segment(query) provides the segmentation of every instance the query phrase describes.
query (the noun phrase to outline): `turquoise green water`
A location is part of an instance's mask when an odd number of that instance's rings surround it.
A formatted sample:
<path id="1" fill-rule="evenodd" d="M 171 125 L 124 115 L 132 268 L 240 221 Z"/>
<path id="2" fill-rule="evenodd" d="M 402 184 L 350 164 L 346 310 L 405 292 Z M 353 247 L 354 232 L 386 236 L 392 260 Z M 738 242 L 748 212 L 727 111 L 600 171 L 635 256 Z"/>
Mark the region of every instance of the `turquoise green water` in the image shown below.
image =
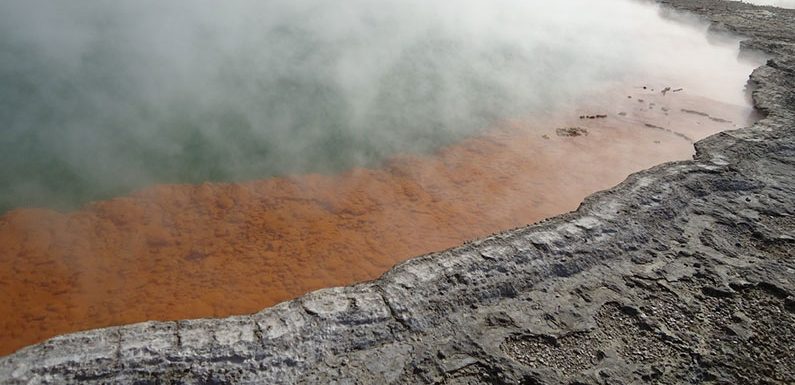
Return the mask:
<path id="1" fill-rule="evenodd" d="M 335 172 L 355 166 L 370 166 L 397 152 L 427 152 L 484 129 L 496 121 L 558 108 L 583 95 L 650 67 L 643 58 L 660 47 L 632 35 L 652 28 L 673 31 L 651 7 L 624 0 L 610 0 L 609 12 L 585 0 L 554 2 L 509 0 L 491 1 L 351 1 L 344 4 L 310 0 L 260 2 L 245 0 L 216 3 L 209 1 L 76 1 L 8 0 L 0 3 L 0 213 L 14 207 L 42 206 L 66 209 L 156 183 L 194 183 L 206 181 L 240 181 L 301 172 Z"/>
<path id="2" fill-rule="evenodd" d="M 115 195 L 152 182 L 188 182 L 240 180 L 307 171 L 333 172 L 359 165 L 371 164 L 394 152 L 431 150 L 488 125 L 494 119 L 516 113 L 533 102 L 532 98 L 516 99 L 512 94 L 482 81 L 482 76 L 474 70 L 460 69 L 456 73 L 456 98 L 449 101 L 443 73 L 456 66 L 456 52 L 431 52 L 445 47 L 445 42 L 429 42 L 409 49 L 378 80 L 377 88 L 365 111 L 357 111 L 338 84 L 310 70 L 292 70 L 268 80 L 222 72 L 212 83 L 218 100 L 197 104 L 188 94 L 154 104 L 138 93 L 136 79 L 124 77 L 127 64 L 116 60 L 125 55 L 110 44 L 98 48 L 76 73 L 65 76 L 34 53 L 16 48 L 28 68 L 2 68 L 3 122 L 7 122 L 0 147 L 0 177 L 5 185 L 0 200 L 0 209 L 20 205 L 68 207 L 84 201 Z M 527 66 L 524 58 L 502 58 L 504 68 Z M 449 107 L 461 110 L 448 115 Z"/>

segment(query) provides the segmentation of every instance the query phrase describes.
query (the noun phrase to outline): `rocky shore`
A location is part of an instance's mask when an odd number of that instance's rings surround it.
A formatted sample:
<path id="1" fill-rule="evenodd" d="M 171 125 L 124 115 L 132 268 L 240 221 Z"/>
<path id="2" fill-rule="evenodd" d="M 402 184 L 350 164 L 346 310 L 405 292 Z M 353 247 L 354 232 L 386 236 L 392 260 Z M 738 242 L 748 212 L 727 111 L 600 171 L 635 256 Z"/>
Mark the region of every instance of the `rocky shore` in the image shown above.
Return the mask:
<path id="1" fill-rule="evenodd" d="M 755 383 L 792 383 L 795 377 L 795 218 L 795 11 L 719 0 L 663 0 L 666 7 L 693 12 L 709 20 L 715 33 L 727 31 L 746 36 L 742 49 L 767 53 L 772 58 L 750 76 L 754 103 L 766 117 L 750 128 L 722 133 L 697 142 L 695 160 L 661 165 L 633 175 L 615 188 L 589 196 L 576 212 L 405 262 L 375 281 L 342 288 L 321 290 L 252 315 L 225 319 L 152 322 L 90 331 L 57 337 L 0 359 L 0 384 L 125 383 L 145 384 L 392 383 L 486 384 Z"/>

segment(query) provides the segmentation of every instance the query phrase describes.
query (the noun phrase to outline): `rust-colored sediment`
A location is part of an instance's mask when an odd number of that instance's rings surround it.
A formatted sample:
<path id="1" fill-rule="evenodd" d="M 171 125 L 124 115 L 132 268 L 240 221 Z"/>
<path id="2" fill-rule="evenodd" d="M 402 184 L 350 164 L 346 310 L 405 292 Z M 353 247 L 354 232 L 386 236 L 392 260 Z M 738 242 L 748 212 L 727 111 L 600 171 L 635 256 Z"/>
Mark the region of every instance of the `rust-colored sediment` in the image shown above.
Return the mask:
<path id="1" fill-rule="evenodd" d="M 694 150 L 690 141 L 664 129 L 668 128 L 695 139 L 744 123 L 746 109 L 685 95 L 636 92 L 631 100 L 624 94 L 560 118 L 548 117 L 507 122 L 485 134 L 445 148 L 434 155 L 396 158 L 380 169 L 356 169 L 337 176 L 306 175 L 236 184 L 164 185 L 151 187 L 130 196 L 92 204 L 79 211 L 64 214 L 42 209 L 19 209 L 0 217 L 0 315 L 0 355 L 55 335 L 85 329 L 142 321 L 222 316 L 252 312 L 315 289 L 373 279 L 398 262 L 419 254 L 455 246 L 463 241 L 532 222 L 576 208 L 585 195 L 620 183 L 628 174 L 668 160 L 689 158 Z M 576 127 L 587 129 L 587 136 L 558 136 L 555 128 Z M 729 123 L 680 109 L 687 107 L 735 122 Z M 579 119 L 579 114 L 609 114 L 607 118 Z"/>

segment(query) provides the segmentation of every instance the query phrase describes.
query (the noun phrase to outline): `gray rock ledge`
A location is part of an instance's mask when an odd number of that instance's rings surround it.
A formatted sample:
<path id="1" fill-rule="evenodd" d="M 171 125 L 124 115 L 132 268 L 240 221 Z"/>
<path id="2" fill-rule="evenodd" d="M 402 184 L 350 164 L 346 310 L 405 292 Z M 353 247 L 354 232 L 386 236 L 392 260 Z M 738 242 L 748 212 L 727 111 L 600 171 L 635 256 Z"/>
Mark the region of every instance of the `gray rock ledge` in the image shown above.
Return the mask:
<path id="1" fill-rule="evenodd" d="M 754 103 L 767 116 L 751 128 L 722 133 L 698 142 L 695 160 L 664 164 L 633 175 L 617 187 L 588 197 L 576 212 L 405 262 L 373 282 L 314 292 L 250 316 L 170 322 L 151 322 L 64 335 L 0 358 L 0 384 L 272 384 L 279 383 L 410 384 L 490 384 L 763 383 L 795 383 L 795 11 L 717 0 L 662 0 L 668 7 L 697 13 L 711 22 L 713 31 L 730 31 L 748 37 L 741 48 L 765 52 L 773 58 L 751 74 Z"/>

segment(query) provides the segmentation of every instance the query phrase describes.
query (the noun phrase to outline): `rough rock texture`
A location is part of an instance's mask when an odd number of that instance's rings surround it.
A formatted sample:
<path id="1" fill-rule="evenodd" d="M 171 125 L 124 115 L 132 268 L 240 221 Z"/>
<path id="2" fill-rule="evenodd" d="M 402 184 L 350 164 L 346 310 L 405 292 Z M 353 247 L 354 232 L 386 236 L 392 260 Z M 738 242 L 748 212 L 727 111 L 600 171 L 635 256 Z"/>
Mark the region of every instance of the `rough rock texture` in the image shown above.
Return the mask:
<path id="1" fill-rule="evenodd" d="M 697 143 L 696 160 L 665 164 L 634 175 L 616 188 L 589 197 L 576 212 L 403 263 L 375 282 L 319 291 L 249 316 L 224 319 L 136 324 L 58 337 L 0 359 L 0 384 L 76 383 L 199 384 L 298 383 L 580 384 L 663 383 L 790 383 L 795 381 L 795 80 L 795 12 L 723 1 L 665 0 L 670 7 L 696 12 L 712 21 L 714 31 L 729 30 L 749 37 L 742 47 L 766 52 L 774 57 L 751 75 L 754 102 L 767 116 L 751 129 L 722 133 Z"/>

